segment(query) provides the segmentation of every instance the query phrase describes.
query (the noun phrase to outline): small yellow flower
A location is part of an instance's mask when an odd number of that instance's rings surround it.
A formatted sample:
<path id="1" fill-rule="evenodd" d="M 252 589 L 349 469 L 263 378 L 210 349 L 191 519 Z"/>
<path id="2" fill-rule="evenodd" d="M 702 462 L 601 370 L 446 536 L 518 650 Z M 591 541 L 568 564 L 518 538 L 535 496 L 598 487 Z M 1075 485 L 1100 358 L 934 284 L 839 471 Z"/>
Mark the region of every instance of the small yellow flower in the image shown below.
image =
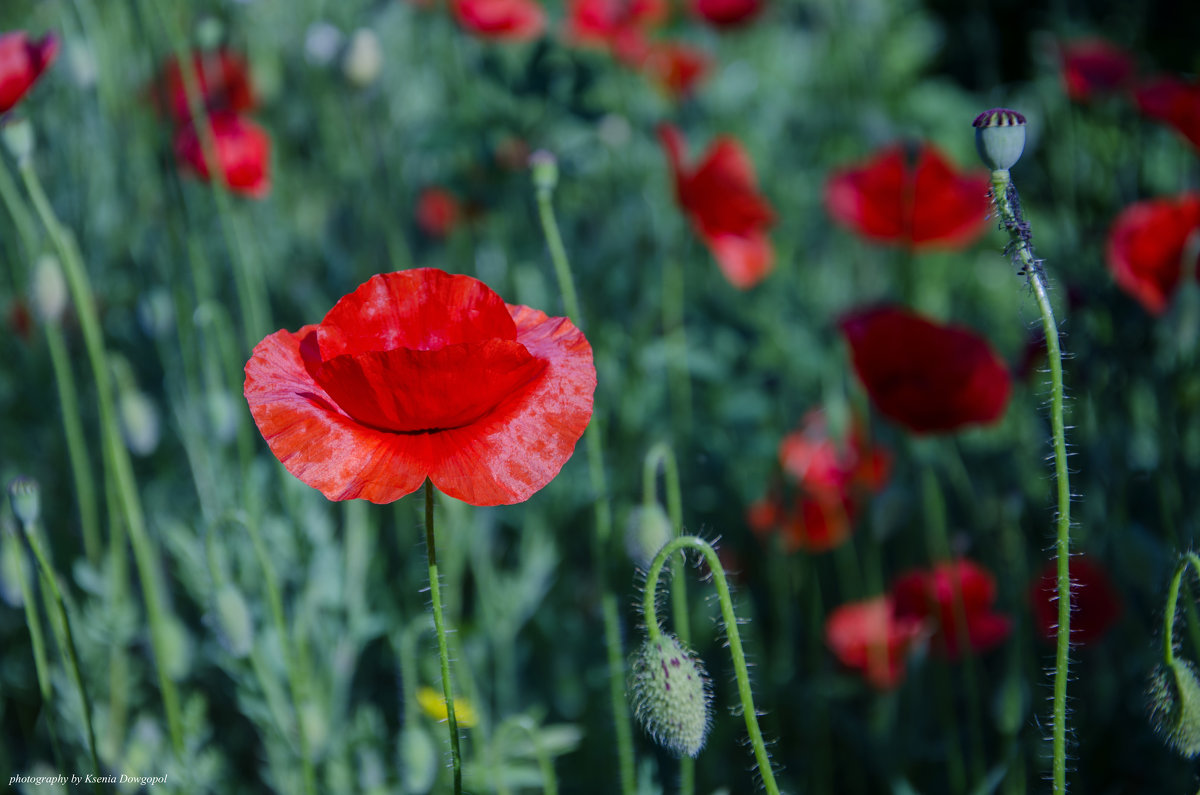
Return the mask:
<path id="1" fill-rule="evenodd" d="M 444 722 L 448 718 L 445 700 L 439 692 L 428 686 L 421 686 L 416 693 L 416 698 L 419 705 L 425 714 L 439 722 Z M 455 714 L 459 726 L 465 728 L 474 727 L 477 723 L 477 717 L 469 701 L 461 697 L 455 697 Z"/>

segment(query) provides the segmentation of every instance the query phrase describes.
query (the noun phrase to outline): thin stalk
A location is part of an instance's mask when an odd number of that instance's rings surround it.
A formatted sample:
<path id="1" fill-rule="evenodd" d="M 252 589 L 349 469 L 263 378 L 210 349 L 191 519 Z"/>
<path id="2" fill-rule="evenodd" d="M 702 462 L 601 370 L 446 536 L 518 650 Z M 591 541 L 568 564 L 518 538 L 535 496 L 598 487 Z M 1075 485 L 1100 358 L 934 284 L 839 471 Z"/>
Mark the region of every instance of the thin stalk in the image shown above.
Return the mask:
<path id="1" fill-rule="evenodd" d="M 1200 558 L 1194 553 L 1185 553 L 1177 567 L 1169 586 L 1164 617 L 1164 631 L 1163 644 L 1164 662 L 1168 667 L 1175 664 L 1174 641 L 1174 628 L 1178 597 L 1186 570 L 1190 564 L 1196 573 L 1200 575 Z"/>
<path id="2" fill-rule="evenodd" d="M 38 688 L 44 704 L 48 707 L 53 698 L 53 689 L 45 649 L 45 642 L 37 607 L 37 603 L 32 586 L 27 577 L 25 556 L 15 536 L 5 532 L 4 543 L 13 545 L 12 551 L 17 555 L 16 576 L 21 594 L 27 626 L 29 631 Z M 53 735 L 51 720 L 47 711 L 47 725 Z M 56 758 L 62 759 L 57 752 L 56 741 Z"/>
<path id="3" fill-rule="evenodd" d="M 733 663 L 743 715 L 763 785 L 769 795 L 780 795 L 757 718 L 744 650 L 741 643 L 738 622 L 724 569 L 714 548 L 704 540 L 694 536 L 684 536 L 671 540 L 656 556 L 649 569 L 643 594 L 643 610 L 646 617 L 648 638 L 652 642 L 661 638 L 661 628 L 658 620 L 656 598 L 658 579 L 665 564 L 675 552 L 690 549 L 698 551 L 703 555 L 709 567 L 718 596 L 725 631 Z"/>
<path id="4" fill-rule="evenodd" d="M 426 543 L 432 610 L 439 655 L 444 700 L 446 704 L 448 729 L 450 737 L 452 763 L 455 795 L 462 795 L 462 764 L 457 720 L 454 703 L 447 638 L 443 618 L 435 539 L 434 516 L 434 487 L 431 480 L 427 479 L 425 483 L 425 521 Z"/>
<path id="5" fill-rule="evenodd" d="M 1009 250 L 1027 277 L 1041 314 L 1051 378 L 1051 419 L 1057 491 L 1056 541 L 1058 606 L 1058 623 L 1053 702 L 1053 743 L 1052 791 L 1057 794 L 1066 793 L 1066 704 L 1070 643 L 1071 589 L 1069 567 L 1070 545 L 1070 493 L 1065 434 L 1062 357 L 1058 329 L 1050 301 L 1042 262 L 1033 255 L 1030 228 L 1021 215 L 1018 195 L 1006 168 L 992 171 L 992 195 L 1001 220 L 1011 238 Z"/>
<path id="6" fill-rule="evenodd" d="M 592 541 L 593 571 L 601 593 L 601 606 L 608 660 L 610 695 L 615 729 L 620 781 L 623 795 L 633 795 L 636 789 L 633 737 L 630 711 L 625 696 L 625 663 L 616 598 L 610 586 L 607 567 L 609 546 L 612 533 L 612 511 L 604 465 L 602 445 L 602 425 L 599 417 L 595 415 L 584 435 L 590 478 L 594 495 L 595 532 Z M 567 255 L 556 220 L 552 203 L 553 191 L 557 181 L 557 165 L 543 161 L 533 166 L 539 217 L 559 285 L 567 315 L 576 326 L 582 329 L 582 316 Z"/>

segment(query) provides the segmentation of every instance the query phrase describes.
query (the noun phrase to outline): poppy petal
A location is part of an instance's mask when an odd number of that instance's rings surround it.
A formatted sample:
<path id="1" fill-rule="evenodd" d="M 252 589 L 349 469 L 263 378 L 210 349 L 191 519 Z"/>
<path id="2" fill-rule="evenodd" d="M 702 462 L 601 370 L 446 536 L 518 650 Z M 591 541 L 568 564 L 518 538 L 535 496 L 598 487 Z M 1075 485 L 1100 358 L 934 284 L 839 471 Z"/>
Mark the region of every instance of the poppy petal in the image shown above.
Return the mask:
<path id="1" fill-rule="evenodd" d="M 38 80 L 44 71 L 55 59 L 58 51 L 59 41 L 55 35 L 47 35 L 39 40 L 33 40 L 23 31 L 0 34 L 0 114 L 5 113 L 17 104 Z"/>
<path id="2" fill-rule="evenodd" d="M 1140 202 L 1125 208 L 1115 220 L 1109 234 L 1107 246 L 1108 265 L 1118 286 L 1142 304 L 1148 312 L 1159 316 L 1165 311 L 1184 274 L 1184 267 L 1194 268 L 1197 262 L 1184 263 L 1190 238 L 1200 230 L 1200 193 L 1172 199 L 1163 199 Z"/>

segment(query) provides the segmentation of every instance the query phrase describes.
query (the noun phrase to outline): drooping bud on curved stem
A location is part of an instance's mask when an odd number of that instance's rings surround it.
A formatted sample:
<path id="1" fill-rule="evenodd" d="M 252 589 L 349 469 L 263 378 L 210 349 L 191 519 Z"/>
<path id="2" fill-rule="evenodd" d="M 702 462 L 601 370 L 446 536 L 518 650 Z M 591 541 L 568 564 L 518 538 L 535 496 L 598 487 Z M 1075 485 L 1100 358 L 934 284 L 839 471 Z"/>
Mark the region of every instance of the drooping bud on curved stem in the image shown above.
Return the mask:
<path id="1" fill-rule="evenodd" d="M 1170 584 L 1164 613 L 1163 664 L 1152 674 L 1149 692 L 1151 719 L 1155 729 L 1168 745 L 1187 758 L 1193 758 L 1200 755 L 1200 682 L 1194 665 L 1189 661 L 1175 656 L 1174 631 L 1178 598 L 1184 576 L 1190 565 L 1200 575 L 1200 558 L 1194 553 L 1186 553 L 1177 567 Z"/>

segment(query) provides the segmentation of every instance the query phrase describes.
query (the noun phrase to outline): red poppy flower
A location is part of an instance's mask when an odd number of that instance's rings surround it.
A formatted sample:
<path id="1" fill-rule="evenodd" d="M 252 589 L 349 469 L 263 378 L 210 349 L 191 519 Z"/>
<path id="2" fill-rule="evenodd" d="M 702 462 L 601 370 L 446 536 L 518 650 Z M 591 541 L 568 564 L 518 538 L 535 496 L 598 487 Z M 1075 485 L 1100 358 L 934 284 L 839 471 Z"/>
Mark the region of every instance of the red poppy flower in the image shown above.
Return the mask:
<path id="1" fill-rule="evenodd" d="M 418 200 L 416 211 L 417 223 L 426 234 L 435 237 L 445 237 L 461 219 L 461 207 L 456 197 L 444 189 L 436 187 L 430 187 L 422 191 Z"/>
<path id="2" fill-rule="evenodd" d="M 1111 94 L 1125 87 L 1133 74 L 1134 64 L 1132 57 L 1107 41 L 1096 39 L 1086 39 L 1065 44 L 1061 49 L 1062 78 L 1068 98 L 1076 102 L 1087 102 L 1102 94 Z"/>
<path id="3" fill-rule="evenodd" d="M 623 38 L 659 24 L 666 18 L 669 9 L 665 0 L 572 0 L 568 10 L 567 36 L 574 43 L 584 45 L 614 46 Z"/>
<path id="4" fill-rule="evenodd" d="M 921 248 L 962 248 L 977 239 L 984 230 L 990 209 L 988 196 L 989 178 L 985 171 L 958 173 L 932 145 L 924 144 L 913 147 L 901 144 L 887 148 L 862 165 L 835 171 L 827 181 L 825 195 L 827 209 L 833 220 L 872 241 Z"/>
<path id="5" fill-rule="evenodd" d="M 970 424 L 987 424 L 1002 418 L 1012 389 L 1008 369 L 984 338 L 965 328 L 935 323 L 902 309 L 884 306 L 854 312 L 842 319 L 839 326 L 849 344 L 855 370 L 879 412 L 917 433 L 953 431 Z"/>
<path id="6" fill-rule="evenodd" d="M 418 489 L 427 477 L 447 495 L 475 505 L 513 504 L 527 499 L 558 474 L 590 420 L 596 378 L 590 346 L 582 333 L 565 318 L 551 318 L 529 307 L 508 305 L 481 281 L 431 268 L 377 275 L 337 302 L 321 323 L 270 335 L 257 345 L 246 367 L 245 393 L 253 417 L 270 448 L 288 471 L 332 500 L 360 498 L 377 503 L 391 502 Z"/>
<path id="7" fill-rule="evenodd" d="M 534 39 L 542 33 L 546 24 L 545 11 L 537 0 L 451 0 L 451 7 L 458 22 L 465 30 L 482 37 L 500 40 L 521 41 Z"/>
<path id="8" fill-rule="evenodd" d="M 893 689 L 904 678 L 906 658 L 910 650 L 927 630 L 921 618 L 897 615 L 892 599 L 886 595 L 871 599 L 842 605 L 831 612 L 825 621 L 825 641 L 842 665 L 860 670 L 871 685 L 882 690 Z"/>
<path id="9" fill-rule="evenodd" d="M 683 99 L 690 95 L 698 84 L 710 71 L 711 61 L 708 55 L 702 51 L 684 44 L 673 42 L 654 42 L 647 45 L 640 62 L 640 68 L 650 79 L 674 99 Z"/>
<path id="10" fill-rule="evenodd" d="M 1115 220 L 1108 236 L 1107 257 L 1109 268 L 1119 286 L 1138 301 L 1152 314 L 1159 315 L 1165 311 L 1182 277 L 1193 275 L 1200 254 L 1196 242 L 1200 229 L 1200 194 L 1188 194 L 1175 199 L 1162 199 L 1139 202 L 1125 208 Z"/>
<path id="11" fill-rule="evenodd" d="M 952 661 L 969 649 L 975 652 L 985 652 L 1002 643 L 1011 632 L 1011 620 L 1006 616 L 992 612 L 996 596 L 995 581 L 991 574 L 974 562 L 963 559 L 952 563 L 942 563 L 927 571 L 915 571 L 896 580 L 891 590 L 897 616 L 913 619 L 928 619 L 935 623 L 934 646 Z M 961 635 L 960 620 L 965 622 L 966 638 Z"/>
<path id="12" fill-rule="evenodd" d="M 659 130 L 674 178 L 678 202 L 688 215 L 697 233 L 710 249 L 727 279 L 736 287 L 746 289 L 758 283 L 770 272 L 773 264 L 773 249 L 765 232 L 775 219 L 771 208 L 758 192 L 752 164 L 742 147 L 733 138 L 723 137 L 716 140 L 700 164 L 691 170 L 685 166 L 686 144 L 680 132 L 672 126 L 662 125 Z"/>
<path id="13" fill-rule="evenodd" d="M 764 0 L 693 0 L 692 6 L 696 14 L 714 26 L 724 28 L 737 26 L 746 23 L 760 12 L 764 4 Z"/>
<path id="14" fill-rule="evenodd" d="M 1142 113 L 1151 118 L 1165 122 L 1180 133 L 1195 147 L 1200 149 L 1200 82 L 1187 83 L 1174 77 L 1166 76 L 1147 81 L 1135 91 L 1135 100 Z"/>
<path id="15" fill-rule="evenodd" d="M 1101 639 L 1116 622 L 1123 610 L 1121 598 L 1104 570 L 1084 556 L 1072 556 L 1068 564 L 1072 583 L 1072 609 L 1070 623 L 1070 639 L 1073 644 L 1084 645 Z M 1057 561 L 1049 561 L 1029 592 L 1037 634 L 1048 640 L 1056 639 L 1058 626 Z"/>
<path id="16" fill-rule="evenodd" d="M 31 40 L 26 32 L 18 31 L 0 35 L 0 115 L 13 108 L 38 80 L 43 72 L 54 60 L 58 51 L 58 38 L 50 33 L 38 41 Z"/>
<path id="17" fill-rule="evenodd" d="M 257 101 L 249 76 L 249 70 L 241 57 L 225 50 L 194 53 L 190 60 L 202 104 L 209 114 L 219 112 L 240 113 L 254 109 Z M 154 88 L 158 104 L 179 123 L 186 123 L 192 115 L 187 96 L 181 63 L 178 59 L 173 59 L 165 65 L 161 78 Z"/>
<path id="18" fill-rule="evenodd" d="M 257 125 L 234 114 L 220 113 L 209 118 L 216 159 L 229 190 L 256 198 L 267 196 L 270 189 L 269 166 L 271 141 L 267 133 Z M 210 176 L 201 141 L 193 124 L 189 124 L 178 131 L 175 137 L 175 150 L 178 163 L 206 181 Z"/>

